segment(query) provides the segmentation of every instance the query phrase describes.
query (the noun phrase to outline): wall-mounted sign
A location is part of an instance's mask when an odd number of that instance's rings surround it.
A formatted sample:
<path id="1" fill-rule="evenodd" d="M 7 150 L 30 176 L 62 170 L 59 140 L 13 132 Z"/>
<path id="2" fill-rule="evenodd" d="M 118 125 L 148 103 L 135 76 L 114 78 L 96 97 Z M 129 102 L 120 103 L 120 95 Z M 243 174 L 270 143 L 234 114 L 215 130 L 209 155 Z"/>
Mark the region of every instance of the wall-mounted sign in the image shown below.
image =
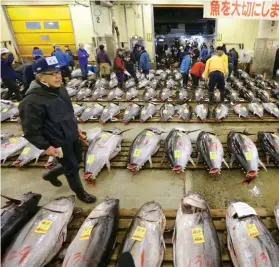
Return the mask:
<path id="1" fill-rule="evenodd" d="M 203 18 L 231 18 L 252 19 L 277 20 L 279 20 L 279 0 L 254 1 L 252 0 L 248 1 L 236 0 L 225 0 L 221 1 L 215 0 L 210 1 L 204 1 L 204 11 Z"/>
<path id="2" fill-rule="evenodd" d="M 152 41 L 152 34 L 151 33 L 147 33 L 146 36 L 147 41 Z"/>

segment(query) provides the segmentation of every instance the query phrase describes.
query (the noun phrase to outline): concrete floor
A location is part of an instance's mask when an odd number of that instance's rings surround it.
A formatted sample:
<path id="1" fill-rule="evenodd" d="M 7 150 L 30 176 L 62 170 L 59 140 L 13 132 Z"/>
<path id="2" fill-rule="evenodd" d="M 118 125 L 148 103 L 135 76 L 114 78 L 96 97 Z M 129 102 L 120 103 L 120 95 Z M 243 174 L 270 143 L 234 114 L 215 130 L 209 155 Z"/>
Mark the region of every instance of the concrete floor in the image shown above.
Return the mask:
<path id="1" fill-rule="evenodd" d="M 138 174 L 133 175 L 125 169 L 112 169 L 110 173 L 104 168 L 98 177 L 96 186 L 84 184 L 87 191 L 97 196 L 98 203 L 106 197 L 114 197 L 120 199 L 120 204 L 122 208 L 137 208 L 147 201 L 152 200 L 156 200 L 166 209 L 176 209 L 183 194 L 184 186 L 183 178 L 186 182 L 186 192 L 191 191 L 196 191 L 202 194 L 208 202 L 211 208 L 225 208 L 230 200 L 235 199 L 239 199 L 247 202 L 255 207 L 262 207 L 271 210 L 274 208 L 274 203 L 279 200 L 279 169 L 268 169 L 267 173 L 262 168 L 259 172 L 259 177 L 253 181 L 250 185 L 244 185 L 240 183 L 245 179 L 243 173 L 239 170 L 226 170 L 224 166 L 222 175 L 217 178 L 212 177 L 204 170 L 189 170 L 185 173 L 180 175 L 175 175 L 169 170 L 141 170 Z M 58 196 L 72 194 L 66 182 L 65 176 L 60 178 L 63 182 L 63 186 L 59 188 L 55 188 L 49 183 L 41 179 L 42 175 L 45 170 L 41 168 L 24 169 L 2 168 L 1 173 L 1 177 L 2 185 L 1 190 L 4 195 L 13 196 L 29 191 L 37 192 L 43 195 L 41 202 L 43 204 Z M 187 124 L 165 123 L 154 123 L 138 124 L 132 123 L 128 126 L 124 126 L 120 123 L 108 123 L 102 128 L 109 129 L 116 127 L 123 129 L 133 128 L 130 131 L 125 133 L 124 138 L 131 141 L 141 130 L 147 127 L 157 127 L 167 132 L 171 129 L 177 127 L 183 127 L 186 129 L 199 129 L 208 130 L 220 135 L 221 141 L 225 142 L 227 134 L 230 130 L 237 130 L 241 131 L 248 127 L 249 132 L 254 133 L 260 130 L 266 130 L 275 131 L 278 126 L 278 123 L 223 123 L 213 124 L 199 123 L 195 124 L 191 123 Z M 3 123 L 1 127 L 3 133 L 8 133 L 21 134 L 21 126 L 14 123 Z M 96 127 L 102 127 L 96 123 L 88 123 L 80 125 L 85 131 Z M 92 205 L 85 204 L 77 200 L 76 206 L 90 208 Z M 191 133 L 191 138 L 195 141 L 198 133 Z M 255 136 L 250 137 L 255 140 Z"/>

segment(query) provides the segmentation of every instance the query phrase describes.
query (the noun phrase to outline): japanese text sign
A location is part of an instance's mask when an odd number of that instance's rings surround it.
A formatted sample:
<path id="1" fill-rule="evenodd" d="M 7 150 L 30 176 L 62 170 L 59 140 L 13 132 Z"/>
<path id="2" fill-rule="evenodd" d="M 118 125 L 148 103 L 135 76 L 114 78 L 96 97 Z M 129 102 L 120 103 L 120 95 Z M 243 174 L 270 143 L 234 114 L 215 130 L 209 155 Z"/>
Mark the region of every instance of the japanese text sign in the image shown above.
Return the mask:
<path id="1" fill-rule="evenodd" d="M 225 0 L 222 1 L 214 0 L 204 2 L 204 13 L 203 18 L 229 18 L 252 19 L 277 20 L 279 20 L 279 0 L 261 1 L 257 0 L 257 1 L 250 0 L 243 1 L 245 0 L 233 0 L 229 1 Z"/>

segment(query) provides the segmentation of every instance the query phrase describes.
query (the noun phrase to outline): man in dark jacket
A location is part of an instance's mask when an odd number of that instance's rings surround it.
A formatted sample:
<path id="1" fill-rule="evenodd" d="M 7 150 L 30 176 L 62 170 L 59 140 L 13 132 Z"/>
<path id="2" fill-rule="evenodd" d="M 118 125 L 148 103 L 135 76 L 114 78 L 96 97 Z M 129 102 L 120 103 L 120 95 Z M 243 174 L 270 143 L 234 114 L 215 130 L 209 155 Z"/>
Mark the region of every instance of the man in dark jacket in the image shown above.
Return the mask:
<path id="1" fill-rule="evenodd" d="M 234 72 L 235 74 L 237 73 L 237 69 L 239 57 L 238 52 L 234 49 L 236 48 L 232 48 L 230 51 L 231 56 L 233 61 Z"/>
<path id="2" fill-rule="evenodd" d="M 3 82 L 8 89 L 8 92 L 4 95 L 3 99 L 8 100 L 12 97 L 14 93 L 17 100 L 18 101 L 22 100 L 21 99 L 20 92 L 17 84 L 16 81 L 17 74 L 15 70 L 13 69 L 12 64 L 14 60 L 14 58 L 13 54 L 9 52 L 10 51 L 6 48 L 1 48 L 1 77 Z"/>
<path id="3" fill-rule="evenodd" d="M 277 70 L 279 70 L 279 47 L 276 52 L 274 65 L 273 72 L 273 79 L 276 78 Z"/>
<path id="4" fill-rule="evenodd" d="M 129 73 L 135 80 L 136 84 L 138 84 L 138 81 L 135 70 L 134 63 L 132 60 L 132 53 L 129 51 L 125 50 L 125 53 L 123 54 L 124 58 L 124 62 L 125 68 Z"/>
<path id="5" fill-rule="evenodd" d="M 58 158 L 61 164 L 59 164 L 47 173 L 43 175 L 43 179 L 48 181 L 53 185 L 57 187 L 63 186 L 61 182 L 57 177 L 64 173 L 71 189 L 75 192 L 78 199 L 87 203 L 91 203 L 96 201 L 96 197 L 89 194 L 83 188 L 79 175 L 79 163 L 82 158 L 82 153 L 79 135 L 81 132 L 78 128 L 77 122 L 74 113 L 70 97 L 64 87 L 62 87 L 62 78 L 60 68 L 58 64 L 57 58 L 54 56 L 37 60 L 33 65 L 33 70 L 36 75 L 36 80 L 32 82 L 27 92 L 25 97 L 19 106 L 19 110 L 24 136 L 27 140 L 39 149 L 44 149 L 46 154 Z"/>
<path id="6" fill-rule="evenodd" d="M 97 54 L 97 64 L 98 62 L 101 77 L 105 77 L 105 78 L 109 79 L 111 66 L 111 62 L 108 56 L 108 55 L 104 49 L 104 45 L 100 45 L 99 49 L 100 49 Z"/>
<path id="7" fill-rule="evenodd" d="M 139 65 L 140 58 L 140 54 L 141 54 L 139 50 L 139 46 L 140 45 L 136 44 L 133 50 L 133 56 L 135 60 L 137 66 L 138 65 Z"/>

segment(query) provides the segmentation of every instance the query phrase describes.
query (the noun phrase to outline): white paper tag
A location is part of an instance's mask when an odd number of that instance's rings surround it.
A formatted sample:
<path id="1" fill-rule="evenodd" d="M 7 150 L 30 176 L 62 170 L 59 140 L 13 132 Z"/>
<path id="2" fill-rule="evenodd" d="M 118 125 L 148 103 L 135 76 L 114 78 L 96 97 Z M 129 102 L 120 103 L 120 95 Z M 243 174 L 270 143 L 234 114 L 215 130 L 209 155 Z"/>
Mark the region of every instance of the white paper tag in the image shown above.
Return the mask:
<path id="1" fill-rule="evenodd" d="M 239 218 L 244 217 L 250 215 L 257 215 L 256 211 L 252 207 L 245 203 L 241 202 L 237 202 L 232 204 L 234 208 L 235 209 L 238 216 Z"/>
<path id="2" fill-rule="evenodd" d="M 57 60 L 56 56 L 51 56 L 53 57 L 46 57 L 45 59 L 47 63 L 49 66 L 52 65 L 58 64 L 58 60 Z"/>

